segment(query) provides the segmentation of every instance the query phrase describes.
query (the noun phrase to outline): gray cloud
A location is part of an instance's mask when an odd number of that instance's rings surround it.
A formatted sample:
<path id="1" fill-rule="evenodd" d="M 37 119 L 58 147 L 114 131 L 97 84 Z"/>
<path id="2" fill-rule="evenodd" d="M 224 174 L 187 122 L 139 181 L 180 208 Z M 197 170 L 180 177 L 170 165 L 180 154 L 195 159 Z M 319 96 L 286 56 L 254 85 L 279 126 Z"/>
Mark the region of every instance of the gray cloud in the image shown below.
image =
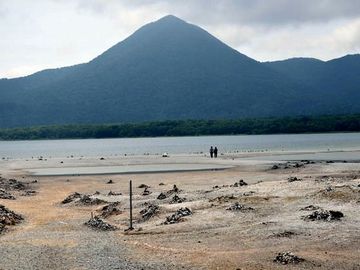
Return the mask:
<path id="1" fill-rule="evenodd" d="M 88 61 L 118 42 L 124 39 L 141 26 L 168 14 L 172 14 L 198 25 L 239 51 L 261 61 L 280 59 L 298 56 L 311 56 L 325 60 L 338 57 L 350 53 L 360 53 L 360 0 L 203 0 L 56 0 L 39 0 L 35 1 L 21 0 L 0 0 L 0 35 L 3 39 L 0 43 L 0 77 L 13 77 L 29 74 L 45 68 L 65 66 Z"/>
<path id="2" fill-rule="evenodd" d="M 121 1 L 107 0 L 79 0 L 79 7 L 91 9 L 96 12 L 102 12 L 113 9 L 115 7 L 125 6 L 132 9 L 141 8 L 157 5 L 162 7 L 169 12 L 176 14 L 181 14 L 188 19 L 197 21 L 208 24 L 221 23 L 242 23 L 271 24 L 294 24 L 310 22 L 326 22 L 332 20 L 344 18 L 354 18 L 360 16 L 360 1 L 356 0 L 348 0 L 344 1 L 334 0 L 303 0 L 299 1 L 285 0 L 200 0 L 196 1 L 188 0 L 174 0 L 170 1 L 162 0 L 144 0 L 140 1 L 126 0 Z"/>

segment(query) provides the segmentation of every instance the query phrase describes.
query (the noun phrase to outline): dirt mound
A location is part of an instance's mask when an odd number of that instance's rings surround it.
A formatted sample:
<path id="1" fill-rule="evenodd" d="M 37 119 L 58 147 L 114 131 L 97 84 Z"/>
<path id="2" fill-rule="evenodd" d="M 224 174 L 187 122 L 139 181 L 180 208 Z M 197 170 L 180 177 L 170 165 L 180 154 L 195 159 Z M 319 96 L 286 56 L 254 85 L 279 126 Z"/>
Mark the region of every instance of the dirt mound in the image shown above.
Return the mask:
<path id="1" fill-rule="evenodd" d="M 237 202 L 233 204 L 230 207 L 226 208 L 226 210 L 233 211 L 247 212 L 248 211 L 254 211 L 254 208 L 241 204 Z"/>
<path id="2" fill-rule="evenodd" d="M 186 208 L 181 208 L 175 212 L 175 213 L 170 216 L 166 217 L 166 221 L 162 224 L 166 225 L 178 223 L 182 221 L 183 221 L 183 217 L 192 215 L 192 211 L 188 208 L 184 207 Z"/>
<path id="3" fill-rule="evenodd" d="M 82 195 L 80 199 L 76 202 L 76 204 L 81 205 L 87 205 L 85 206 L 92 205 L 98 205 L 103 204 L 108 202 L 105 201 L 97 198 L 93 198 L 87 195 Z"/>
<path id="4" fill-rule="evenodd" d="M 117 207 L 121 204 L 118 202 L 115 202 L 111 203 L 102 207 L 100 210 L 101 214 L 99 216 L 103 218 L 106 218 L 113 215 L 118 215 L 124 213 Z"/>
<path id="5" fill-rule="evenodd" d="M 186 198 L 183 198 L 179 197 L 176 193 L 172 198 L 170 202 L 168 203 L 173 204 L 182 203 L 186 201 Z"/>
<path id="6" fill-rule="evenodd" d="M 326 199 L 330 200 L 334 200 L 346 202 L 356 201 L 360 200 L 360 190 L 357 189 L 353 187 L 346 185 L 344 186 L 330 186 L 324 189 L 313 194 L 313 197 Z"/>
<path id="7" fill-rule="evenodd" d="M 24 182 L 19 181 L 15 179 L 7 179 L 0 177 L 0 188 L 5 190 L 7 191 L 11 190 L 15 190 L 19 191 L 24 190 L 28 187 Z"/>
<path id="8" fill-rule="evenodd" d="M 108 231 L 112 231 L 117 230 L 117 227 L 110 224 L 106 222 L 99 218 L 100 217 L 95 216 L 85 223 L 85 225 L 95 230 Z"/>
<path id="9" fill-rule="evenodd" d="M 315 221 L 319 220 L 326 221 L 330 221 L 339 220 L 344 217 L 344 214 L 341 212 L 339 211 L 327 210 L 320 209 L 322 210 L 317 210 L 315 211 L 311 214 L 303 217 L 304 220 L 307 221 Z"/>
<path id="10" fill-rule="evenodd" d="M 61 203 L 63 204 L 67 204 L 72 202 L 76 200 L 81 198 L 82 195 L 79 193 L 75 192 L 71 194 L 66 197 Z"/>
<path id="11" fill-rule="evenodd" d="M 291 252 L 283 252 L 281 253 L 277 253 L 279 254 L 275 257 L 274 262 L 279 263 L 284 265 L 291 264 L 297 264 L 301 262 L 306 261 L 304 259 L 299 257 L 295 255 Z"/>
<path id="12" fill-rule="evenodd" d="M 0 206 L 0 224 L 4 225 L 9 226 L 15 225 L 19 223 L 23 220 L 23 217 L 20 215 L 6 208 L 5 206 L 1 205 Z"/>
<path id="13" fill-rule="evenodd" d="M 141 221 L 144 222 L 148 220 L 152 217 L 156 215 L 160 212 L 159 206 L 154 204 L 150 204 L 145 208 L 140 211 L 141 217 Z"/>
<path id="14" fill-rule="evenodd" d="M 0 189 L 0 199 L 15 200 L 15 197 L 14 196 L 3 189 Z"/>
<path id="15" fill-rule="evenodd" d="M 96 198 L 94 198 L 88 195 L 75 192 L 66 197 L 61 203 L 64 204 L 68 204 L 74 202 L 78 205 L 87 205 L 85 206 L 92 205 L 98 205 L 107 203 L 106 201 Z"/>

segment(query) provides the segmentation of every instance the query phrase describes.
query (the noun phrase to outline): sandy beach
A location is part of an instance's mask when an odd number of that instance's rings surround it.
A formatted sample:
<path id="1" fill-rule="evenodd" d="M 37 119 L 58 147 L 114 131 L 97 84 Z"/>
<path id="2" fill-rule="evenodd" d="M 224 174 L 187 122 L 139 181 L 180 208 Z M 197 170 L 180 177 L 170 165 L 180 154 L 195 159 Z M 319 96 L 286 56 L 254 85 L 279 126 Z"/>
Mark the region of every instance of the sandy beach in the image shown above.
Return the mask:
<path id="1" fill-rule="evenodd" d="M 288 153 L 288 161 L 275 160 L 274 153 L 236 153 L 211 159 L 203 155 L 149 156 L 104 157 L 88 158 L 80 157 L 37 159 L 0 160 L 0 174 L 4 186 L 11 178 L 25 184 L 23 189 L 0 187 L 5 192 L 16 199 L 0 199 L 0 204 L 24 218 L 18 224 L 8 226 L 0 235 L 0 269 L 208 269 L 303 269 L 360 269 L 360 164 L 356 158 L 336 160 L 311 159 L 292 161 L 300 153 Z M 93 170 L 99 167 L 116 167 L 127 166 L 128 170 L 108 174 L 84 175 L 76 172 L 76 168 Z M 105 231 L 84 225 L 92 216 L 101 216 L 101 220 L 117 229 Z M 133 180 L 134 231 L 125 231 L 129 225 L 129 180 Z M 132 172 L 131 166 L 157 168 L 161 167 L 178 168 L 177 172 Z M 68 175 L 43 176 L 33 175 L 36 170 L 50 169 L 71 170 L 72 174 Z M 283 252 L 290 252 L 301 260 L 285 264 L 274 260 L 278 254 Z M 342 212 L 343 217 L 329 217 L 315 216 L 330 210 Z M 116 209 L 104 217 L 102 208 L 112 202 Z M 188 168 L 196 168 L 196 163 L 205 170 L 193 171 L 181 171 L 181 164 L 187 164 Z M 64 199 L 75 192 L 79 194 L 64 204 Z M 355 158 L 360 152 L 351 152 Z M 310 158 L 316 153 L 306 153 Z M 327 155 L 319 153 L 321 158 Z"/>

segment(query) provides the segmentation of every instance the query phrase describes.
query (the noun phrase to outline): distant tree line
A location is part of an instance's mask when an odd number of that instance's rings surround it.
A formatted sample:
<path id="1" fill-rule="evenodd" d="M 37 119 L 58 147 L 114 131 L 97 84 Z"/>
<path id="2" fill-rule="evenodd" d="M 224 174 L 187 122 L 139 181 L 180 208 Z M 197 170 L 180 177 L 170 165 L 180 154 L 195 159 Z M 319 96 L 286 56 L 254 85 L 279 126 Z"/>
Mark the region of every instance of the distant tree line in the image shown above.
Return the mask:
<path id="1" fill-rule="evenodd" d="M 360 131 L 360 114 L 354 115 L 326 116 L 310 116 L 275 118 L 261 118 L 249 119 L 227 120 L 175 120 L 139 123 L 110 124 L 90 125 L 67 125 L 45 126 L 22 128 L 0 129 L 0 140 L 24 140 L 47 139 L 71 139 L 94 138 L 117 138 L 179 136 L 221 135 L 252 134 L 278 134 L 336 132 L 355 132 Z"/>

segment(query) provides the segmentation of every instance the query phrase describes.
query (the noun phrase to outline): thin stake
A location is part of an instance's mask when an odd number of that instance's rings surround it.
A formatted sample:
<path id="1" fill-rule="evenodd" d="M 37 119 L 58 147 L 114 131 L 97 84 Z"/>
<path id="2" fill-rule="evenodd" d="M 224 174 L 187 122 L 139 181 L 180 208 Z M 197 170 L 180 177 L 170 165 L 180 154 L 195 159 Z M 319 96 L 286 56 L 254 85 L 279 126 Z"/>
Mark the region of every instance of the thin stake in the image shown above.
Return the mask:
<path id="1" fill-rule="evenodd" d="M 131 179 L 129 184 L 130 188 L 129 192 L 130 196 L 130 223 L 129 230 L 133 230 L 134 229 L 133 227 L 132 212 L 132 181 Z"/>

